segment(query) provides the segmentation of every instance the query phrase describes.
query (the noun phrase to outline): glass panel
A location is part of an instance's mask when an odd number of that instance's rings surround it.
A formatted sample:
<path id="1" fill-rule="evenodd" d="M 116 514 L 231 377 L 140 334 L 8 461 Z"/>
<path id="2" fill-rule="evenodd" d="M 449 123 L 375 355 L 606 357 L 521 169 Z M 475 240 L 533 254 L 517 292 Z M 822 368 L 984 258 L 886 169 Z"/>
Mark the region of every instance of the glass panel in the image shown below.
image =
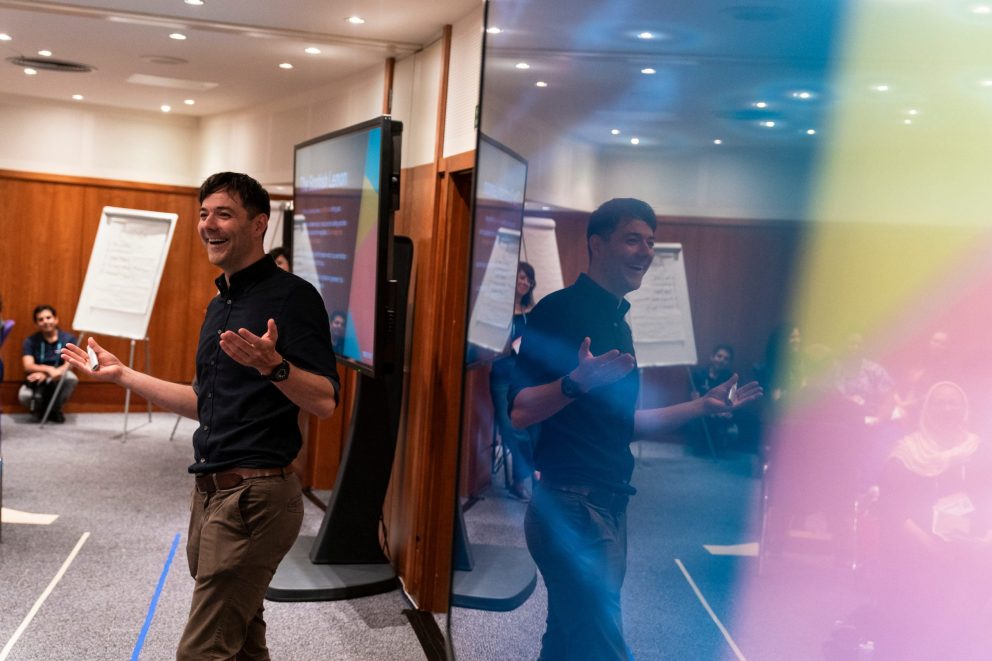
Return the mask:
<path id="1" fill-rule="evenodd" d="M 450 624 L 459 658 L 538 658 L 559 659 L 992 659 L 992 461 L 987 301 L 992 297 L 986 174 L 992 165 L 990 36 L 992 3 L 918 0 L 805 0 L 748 4 L 702 0 L 691 3 L 491 0 L 488 9 L 481 130 L 529 162 L 521 259 L 535 265 L 535 299 L 512 384 L 551 383 L 542 400 L 510 386 L 517 423 L 542 422 L 522 433 L 500 428 L 502 392 L 492 393 L 488 362 L 468 369 L 461 494 L 465 531 L 457 573 Z M 627 297 L 638 364 L 636 406 L 643 412 L 630 432 L 631 391 L 592 390 L 569 400 L 557 382 L 566 372 L 588 388 L 581 338 L 593 334 L 592 355 L 627 346 L 621 320 L 612 336 L 584 315 L 605 294 Z M 591 211 L 616 197 L 643 199 L 657 213 L 654 250 L 625 210 L 620 235 L 586 230 Z M 764 398 L 734 408 L 706 392 L 732 374 L 763 385 Z M 581 272 L 592 276 L 567 307 L 556 308 L 545 283 L 572 286 Z M 526 581 L 535 559 L 540 567 L 532 594 Z M 496 583 L 480 596 L 483 572 Z M 632 496 L 622 479 L 629 459 Z"/>

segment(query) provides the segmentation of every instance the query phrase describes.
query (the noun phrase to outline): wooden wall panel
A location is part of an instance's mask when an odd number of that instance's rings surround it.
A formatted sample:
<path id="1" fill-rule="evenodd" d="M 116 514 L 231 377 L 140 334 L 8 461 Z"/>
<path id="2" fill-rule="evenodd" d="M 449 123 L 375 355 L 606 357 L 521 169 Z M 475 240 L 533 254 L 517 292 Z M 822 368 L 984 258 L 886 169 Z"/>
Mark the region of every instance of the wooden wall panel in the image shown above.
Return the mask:
<path id="1" fill-rule="evenodd" d="M 0 231 L 5 240 L 0 245 L 0 289 L 5 301 L 4 315 L 18 321 L 13 335 L 1 354 L 6 366 L 5 382 L 0 389 L 0 399 L 7 410 L 17 410 L 16 389 L 23 376 L 20 361 L 20 344 L 34 329 L 30 310 L 42 302 L 56 306 L 63 329 L 70 329 L 96 234 L 103 205 L 179 213 L 179 220 L 150 322 L 152 373 L 168 380 L 187 382 L 192 378 L 196 336 L 206 303 L 215 292 L 212 281 L 217 272 L 206 260 L 196 231 L 197 189 L 189 188 L 0 170 L 0 190 L 6 203 L 0 210 Z M 83 380 L 66 410 L 71 411 L 121 411 L 125 392 L 115 387 Z M 117 338 L 98 338 L 106 347 L 126 359 L 130 342 Z M 139 344 L 134 365 L 144 369 L 144 348 Z M 137 399 L 135 407 L 145 404 Z"/>

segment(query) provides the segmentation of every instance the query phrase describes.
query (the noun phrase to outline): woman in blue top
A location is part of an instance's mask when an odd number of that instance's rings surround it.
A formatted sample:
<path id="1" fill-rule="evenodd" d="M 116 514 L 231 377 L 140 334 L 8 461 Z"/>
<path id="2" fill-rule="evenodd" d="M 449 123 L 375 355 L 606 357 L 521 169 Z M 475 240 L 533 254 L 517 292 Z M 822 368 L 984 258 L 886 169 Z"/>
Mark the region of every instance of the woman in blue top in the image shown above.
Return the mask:
<path id="1" fill-rule="evenodd" d="M 528 262 L 519 262 L 515 290 L 514 311 L 509 340 L 511 348 L 509 354 L 493 363 L 490 378 L 490 386 L 495 415 L 495 422 L 505 451 L 511 454 L 512 483 L 510 494 L 523 500 L 529 499 L 530 493 L 526 482 L 533 474 L 533 442 L 531 430 L 518 430 L 513 428 L 509 420 L 507 395 L 516 359 L 518 340 L 523 333 L 527 320 L 527 314 L 534 305 L 533 291 L 536 285 L 535 269 Z"/>

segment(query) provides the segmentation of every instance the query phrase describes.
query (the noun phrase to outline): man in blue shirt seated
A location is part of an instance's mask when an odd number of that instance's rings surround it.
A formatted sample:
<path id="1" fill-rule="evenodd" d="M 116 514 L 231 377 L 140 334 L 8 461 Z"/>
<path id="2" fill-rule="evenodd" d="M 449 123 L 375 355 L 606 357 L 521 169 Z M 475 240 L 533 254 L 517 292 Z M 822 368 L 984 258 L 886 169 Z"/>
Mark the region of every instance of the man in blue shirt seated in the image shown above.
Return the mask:
<path id="1" fill-rule="evenodd" d="M 58 393 L 58 398 L 51 410 L 50 420 L 57 423 L 65 422 L 62 407 L 72 394 L 78 382 L 77 376 L 70 370 L 70 366 L 61 358 L 61 350 L 68 343 L 76 343 L 77 339 L 73 334 L 58 329 L 59 321 L 55 308 L 50 305 L 38 305 L 33 312 L 33 319 L 39 331 L 25 339 L 22 348 L 22 363 L 26 376 L 25 383 L 19 390 L 18 397 L 21 404 L 30 410 L 35 419 L 40 420 L 57 388 L 59 381 L 65 381 Z"/>

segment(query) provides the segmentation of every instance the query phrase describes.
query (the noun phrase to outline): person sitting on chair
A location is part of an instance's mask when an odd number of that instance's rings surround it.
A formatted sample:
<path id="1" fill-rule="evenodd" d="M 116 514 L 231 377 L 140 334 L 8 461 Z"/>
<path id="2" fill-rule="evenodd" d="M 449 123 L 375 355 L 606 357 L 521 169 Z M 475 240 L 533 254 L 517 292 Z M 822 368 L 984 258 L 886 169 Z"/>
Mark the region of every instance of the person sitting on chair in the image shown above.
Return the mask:
<path id="1" fill-rule="evenodd" d="M 64 381 L 58 393 L 58 397 L 51 409 L 50 418 L 53 422 L 61 423 L 65 421 L 62 409 L 64 404 L 72 394 L 78 382 L 78 378 L 61 358 L 61 350 L 68 343 L 77 343 L 77 338 L 70 333 L 60 330 L 58 326 L 59 322 L 56 310 L 51 305 L 38 305 L 33 312 L 33 319 L 39 331 L 24 340 L 22 351 L 22 362 L 26 377 L 25 382 L 19 390 L 18 396 L 20 403 L 31 411 L 36 420 L 40 420 L 57 388 L 60 381 Z"/>

